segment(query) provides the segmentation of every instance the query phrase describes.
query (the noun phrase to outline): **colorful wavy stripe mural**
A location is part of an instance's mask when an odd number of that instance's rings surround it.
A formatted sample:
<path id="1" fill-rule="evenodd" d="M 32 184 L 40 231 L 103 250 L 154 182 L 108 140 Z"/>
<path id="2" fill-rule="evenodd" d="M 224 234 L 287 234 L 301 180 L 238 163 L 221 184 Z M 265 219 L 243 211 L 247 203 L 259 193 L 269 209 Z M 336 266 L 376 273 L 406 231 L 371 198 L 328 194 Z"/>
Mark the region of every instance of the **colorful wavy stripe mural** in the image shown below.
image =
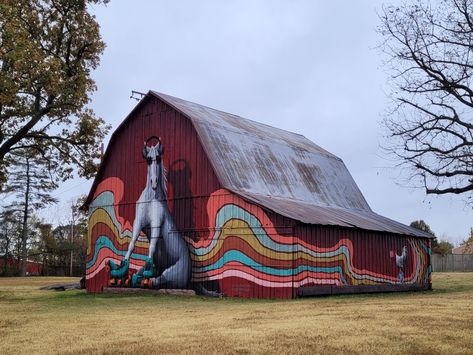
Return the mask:
<path id="1" fill-rule="evenodd" d="M 246 202 L 226 190 L 222 189 L 213 193 L 209 198 L 207 205 L 209 220 L 208 234 L 197 239 L 186 237 L 192 261 L 192 282 L 215 282 L 221 287 L 225 280 L 236 278 L 266 288 L 288 288 L 292 289 L 308 285 L 335 285 L 339 286 L 356 285 L 414 283 L 429 283 L 430 271 L 428 260 L 431 251 L 425 241 L 417 238 L 402 238 L 402 242 L 407 246 L 406 264 L 402 269 L 404 277 L 400 280 L 396 266 L 391 267 L 395 272 L 383 272 L 371 270 L 356 264 L 354 257 L 361 247 L 354 245 L 354 241 L 347 237 L 335 239 L 332 245 L 323 247 L 294 235 L 281 234 L 266 213 L 260 207 Z M 113 260 L 118 264 L 126 252 L 131 238 L 132 228 L 131 223 L 119 215 L 118 206 L 123 195 L 123 183 L 118 178 L 110 178 L 103 181 L 98 187 L 89 211 L 89 240 L 86 278 L 91 279 L 103 269 L 107 260 Z M 138 242 L 130 259 L 130 268 L 136 270 L 143 266 L 148 252 L 148 244 L 144 236 Z M 383 252 L 386 258 L 390 258 L 388 247 Z M 393 247 L 395 242 L 400 237 L 392 237 Z M 396 260 L 390 261 L 395 266 Z"/>
<path id="2" fill-rule="evenodd" d="M 232 276 L 242 278 L 265 287 L 298 287 L 310 284 L 354 285 L 367 284 L 400 284 L 398 275 L 387 275 L 356 267 L 353 262 L 354 249 L 352 241 L 348 239 L 341 239 L 333 247 L 324 248 L 305 242 L 295 236 L 279 235 L 269 219 L 265 219 L 265 227 L 255 215 L 264 215 L 263 210 L 249 212 L 256 207 L 223 191 L 216 191 L 214 202 L 210 204 L 209 216 L 214 216 L 211 236 L 196 242 L 189 240 L 193 262 L 193 281 L 219 280 Z M 406 238 L 412 262 L 410 274 L 404 276 L 403 283 L 412 283 L 427 282 L 430 272 L 425 261 L 431 251 L 421 239 Z M 219 201 L 221 206 L 216 206 L 215 201 Z"/>
<path id="3" fill-rule="evenodd" d="M 132 234 L 132 225 L 118 214 L 118 207 L 123 195 L 123 183 L 120 179 L 113 177 L 105 180 L 99 184 L 96 190 L 94 199 L 89 207 L 88 245 L 87 252 L 86 279 L 91 279 L 104 268 L 107 261 L 111 260 L 118 264 L 126 253 Z M 148 251 L 148 243 L 145 236 L 141 236 L 136 245 L 135 250 L 130 259 L 130 268 L 136 270 L 144 265 Z"/>

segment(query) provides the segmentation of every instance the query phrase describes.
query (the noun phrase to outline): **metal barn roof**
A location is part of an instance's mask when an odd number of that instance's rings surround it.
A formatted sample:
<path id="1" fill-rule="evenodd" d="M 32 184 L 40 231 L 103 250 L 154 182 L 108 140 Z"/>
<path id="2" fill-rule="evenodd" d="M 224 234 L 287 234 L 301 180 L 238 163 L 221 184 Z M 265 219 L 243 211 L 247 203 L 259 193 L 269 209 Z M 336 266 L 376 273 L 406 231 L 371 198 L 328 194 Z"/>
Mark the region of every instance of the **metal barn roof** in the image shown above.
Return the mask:
<path id="1" fill-rule="evenodd" d="M 342 160 L 318 146 L 303 136 L 194 103 L 150 90 L 150 94 L 162 100 L 189 118 L 192 122 L 222 186 L 248 200 L 284 216 L 309 224 L 333 225 L 358 228 L 424 237 L 432 237 L 431 235 L 374 213 L 370 208 Z"/>

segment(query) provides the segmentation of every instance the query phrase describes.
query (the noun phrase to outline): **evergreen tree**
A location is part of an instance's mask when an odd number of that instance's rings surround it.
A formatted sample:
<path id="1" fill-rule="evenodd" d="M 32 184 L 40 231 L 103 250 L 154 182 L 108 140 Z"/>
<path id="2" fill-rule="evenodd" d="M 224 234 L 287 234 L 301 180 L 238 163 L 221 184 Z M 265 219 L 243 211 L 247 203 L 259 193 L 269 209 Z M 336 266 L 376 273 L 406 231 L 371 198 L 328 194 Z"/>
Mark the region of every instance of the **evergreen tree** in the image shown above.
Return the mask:
<path id="1" fill-rule="evenodd" d="M 13 275 L 17 274 L 18 270 L 16 267 L 12 267 L 11 263 L 15 258 L 15 250 L 18 243 L 21 229 L 21 214 L 15 210 L 5 209 L 0 212 L 0 254 L 3 260 L 2 263 L 3 266 L 0 274 L 5 275 Z"/>
<path id="2" fill-rule="evenodd" d="M 55 198 L 51 196 L 50 192 L 57 188 L 57 183 L 53 181 L 47 170 L 41 163 L 43 162 L 34 155 L 32 150 L 19 150 L 13 155 L 14 159 L 10 163 L 12 173 L 5 186 L 5 192 L 13 194 L 13 200 L 6 208 L 12 212 L 21 213 L 21 228 L 19 246 L 21 253 L 21 275 L 25 277 L 28 252 L 28 239 L 30 238 L 29 223 L 33 211 L 37 210 L 49 204 L 57 202 Z"/>

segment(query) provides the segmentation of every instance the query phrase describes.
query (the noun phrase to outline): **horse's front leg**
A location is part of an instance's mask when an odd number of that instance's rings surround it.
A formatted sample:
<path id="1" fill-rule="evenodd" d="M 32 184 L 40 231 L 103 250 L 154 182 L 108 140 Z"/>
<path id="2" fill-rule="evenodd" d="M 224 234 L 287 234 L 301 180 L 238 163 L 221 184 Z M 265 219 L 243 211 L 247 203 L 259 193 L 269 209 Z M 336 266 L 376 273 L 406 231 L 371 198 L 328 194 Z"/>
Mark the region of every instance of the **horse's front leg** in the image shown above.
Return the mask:
<path id="1" fill-rule="evenodd" d="M 152 260 L 156 251 L 157 242 L 161 232 L 161 229 L 159 225 L 153 225 L 155 226 L 151 226 L 151 233 L 150 240 L 148 257 Z"/>
<path id="2" fill-rule="evenodd" d="M 156 225 L 152 225 L 151 228 L 149 243 L 149 250 L 148 257 L 145 264 L 143 273 L 143 277 L 147 279 L 153 277 L 156 271 L 156 269 L 154 265 L 154 256 L 156 251 L 157 243 L 160 231 L 160 228 Z"/>
<path id="3" fill-rule="evenodd" d="M 161 227 L 163 223 L 163 209 L 160 203 L 153 201 L 150 211 L 150 222 L 151 232 L 148 257 L 153 259 L 156 251 L 157 243 L 159 237 L 161 233 Z"/>
<path id="4" fill-rule="evenodd" d="M 129 269 L 129 259 L 134 249 L 135 244 L 137 240 L 143 224 L 141 216 L 140 210 L 137 210 L 135 220 L 133 226 L 133 233 L 132 238 L 128 247 L 127 253 L 121 261 L 119 265 L 115 265 L 110 259 L 108 262 L 112 270 L 110 274 L 112 278 L 120 279 L 126 277 Z"/>
<path id="5" fill-rule="evenodd" d="M 124 259 L 129 260 L 130 257 L 134 249 L 135 245 L 136 242 L 143 227 L 143 223 L 142 212 L 141 210 L 138 210 L 133 224 L 133 231 L 132 238 L 128 247 L 128 249 Z"/>

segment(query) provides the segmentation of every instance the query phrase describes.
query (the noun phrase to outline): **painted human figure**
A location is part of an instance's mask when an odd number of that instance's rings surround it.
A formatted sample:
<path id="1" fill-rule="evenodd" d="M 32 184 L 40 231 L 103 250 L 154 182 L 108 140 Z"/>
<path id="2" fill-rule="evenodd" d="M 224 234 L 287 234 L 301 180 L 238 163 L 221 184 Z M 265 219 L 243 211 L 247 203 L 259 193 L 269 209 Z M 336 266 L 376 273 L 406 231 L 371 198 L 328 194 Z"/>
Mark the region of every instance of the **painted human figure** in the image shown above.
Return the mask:
<path id="1" fill-rule="evenodd" d="M 391 258 L 395 258 L 396 265 L 399 269 L 398 278 L 399 282 L 404 282 L 404 276 L 405 278 L 404 271 L 404 264 L 407 257 L 407 246 L 403 246 L 402 250 L 401 255 L 398 255 L 393 251 L 390 252 L 391 256 Z"/>

